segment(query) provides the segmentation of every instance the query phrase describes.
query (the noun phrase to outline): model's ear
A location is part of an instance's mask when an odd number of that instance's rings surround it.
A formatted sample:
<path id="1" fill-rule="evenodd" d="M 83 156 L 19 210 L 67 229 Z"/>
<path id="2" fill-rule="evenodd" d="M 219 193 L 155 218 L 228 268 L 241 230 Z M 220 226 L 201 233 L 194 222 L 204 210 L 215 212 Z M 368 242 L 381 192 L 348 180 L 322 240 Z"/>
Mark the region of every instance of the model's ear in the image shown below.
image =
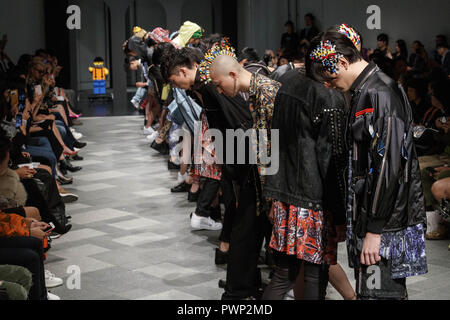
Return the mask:
<path id="1" fill-rule="evenodd" d="M 229 76 L 235 80 L 238 79 L 238 73 L 235 71 L 230 71 L 229 74 Z"/>
<path id="2" fill-rule="evenodd" d="M 350 64 L 348 60 L 344 57 L 340 57 L 337 66 L 338 66 L 338 70 L 343 70 L 341 69 L 348 70 Z"/>

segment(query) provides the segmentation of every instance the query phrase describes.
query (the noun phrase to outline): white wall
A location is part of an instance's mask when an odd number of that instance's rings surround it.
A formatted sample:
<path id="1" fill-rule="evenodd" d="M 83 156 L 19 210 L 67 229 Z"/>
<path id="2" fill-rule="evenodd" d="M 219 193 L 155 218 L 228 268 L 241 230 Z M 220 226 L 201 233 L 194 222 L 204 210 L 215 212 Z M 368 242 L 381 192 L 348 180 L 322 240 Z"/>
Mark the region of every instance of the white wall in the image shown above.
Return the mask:
<path id="1" fill-rule="evenodd" d="M 8 36 L 9 41 L 5 50 L 15 64 L 18 58 L 25 53 L 32 54 L 36 49 L 45 48 L 45 30 L 44 7 L 44 0 L 1 0 L 0 21 L 0 38 L 5 32 Z"/>

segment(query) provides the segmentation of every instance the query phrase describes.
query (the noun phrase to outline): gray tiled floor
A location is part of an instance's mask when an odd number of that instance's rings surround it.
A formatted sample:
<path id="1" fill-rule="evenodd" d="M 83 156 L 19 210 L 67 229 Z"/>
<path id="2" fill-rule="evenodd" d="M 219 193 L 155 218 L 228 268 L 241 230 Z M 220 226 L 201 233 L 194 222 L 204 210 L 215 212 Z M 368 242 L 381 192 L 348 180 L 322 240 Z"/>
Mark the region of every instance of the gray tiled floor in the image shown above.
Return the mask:
<path id="1" fill-rule="evenodd" d="M 186 194 L 171 194 L 169 188 L 176 182 L 176 172 L 168 172 L 166 158 L 151 149 L 142 133 L 143 118 L 139 116 L 123 117 L 83 118 L 84 125 L 76 128 L 90 141 L 88 145 L 80 154 L 87 159 L 76 164 L 84 167 L 81 172 L 74 174 L 75 182 L 67 188 L 81 196 L 77 203 L 67 205 L 67 211 L 72 217 L 73 228 L 68 234 L 54 241 L 48 256 L 46 268 L 70 282 L 69 266 L 78 266 L 81 271 L 81 288 L 70 290 L 66 284 L 50 290 L 65 299 L 219 299 L 223 291 L 217 287 L 218 279 L 225 279 L 226 269 L 214 265 L 214 249 L 217 243 L 218 232 L 192 231 L 189 225 L 189 214 L 195 207 L 186 201 Z M 408 279 L 409 299 L 450 299 L 450 253 L 447 248 L 449 241 L 428 241 L 427 246 L 429 274 Z M 345 245 L 339 244 L 339 261 L 352 281 L 352 271 L 347 266 Z M 330 286 L 327 299 L 341 299 L 340 295 Z M 263 272 L 265 278 L 268 272 Z"/>

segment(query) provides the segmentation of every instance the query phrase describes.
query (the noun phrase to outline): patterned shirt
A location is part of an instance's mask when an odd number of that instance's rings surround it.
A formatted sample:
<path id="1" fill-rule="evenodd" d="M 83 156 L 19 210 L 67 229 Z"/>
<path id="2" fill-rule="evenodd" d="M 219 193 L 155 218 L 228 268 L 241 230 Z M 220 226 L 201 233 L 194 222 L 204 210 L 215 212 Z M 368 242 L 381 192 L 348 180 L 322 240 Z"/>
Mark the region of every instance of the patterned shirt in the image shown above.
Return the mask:
<path id="1" fill-rule="evenodd" d="M 261 162 L 262 149 L 260 151 L 258 142 L 262 139 L 264 144 L 267 146 L 267 152 L 266 156 L 270 158 L 270 133 L 272 117 L 274 109 L 275 98 L 280 87 L 281 87 L 281 83 L 259 74 L 252 74 L 250 81 L 249 93 L 250 109 L 253 119 L 254 126 L 252 127 L 257 131 L 258 139 L 256 142 L 256 150 L 258 168 L 260 173 L 267 166 Z M 261 134 L 260 130 L 266 130 L 267 134 Z"/>

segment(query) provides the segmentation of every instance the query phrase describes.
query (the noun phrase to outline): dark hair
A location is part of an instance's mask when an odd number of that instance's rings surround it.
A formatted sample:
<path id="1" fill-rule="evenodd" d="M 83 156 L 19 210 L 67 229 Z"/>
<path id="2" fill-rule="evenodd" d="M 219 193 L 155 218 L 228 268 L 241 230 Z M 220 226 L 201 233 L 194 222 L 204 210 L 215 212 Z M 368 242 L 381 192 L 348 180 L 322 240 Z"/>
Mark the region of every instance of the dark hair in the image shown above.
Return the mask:
<path id="1" fill-rule="evenodd" d="M 406 84 L 408 88 L 412 88 L 415 89 L 417 94 L 422 100 L 427 98 L 428 92 L 428 82 L 424 79 L 412 77 L 407 77 L 406 80 Z"/>
<path id="2" fill-rule="evenodd" d="M 311 45 L 309 49 L 307 54 L 307 58 L 305 62 L 306 69 L 309 76 L 321 82 L 331 80 L 327 74 L 327 68 L 320 63 L 312 61 L 310 57 L 311 52 L 317 48 L 323 40 L 323 42 L 328 40 L 335 46 L 336 52 L 342 54 L 344 58 L 348 60 L 350 64 L 357 62 L 363 59 L 362 55 L 357 49 L 354 45 L 352 41 L 345 35 L 339 32 L 333 30 L 329 30 L 321 33 L 317 36 L 311 41 Z"/>
<path id="3" fill-rule="evenodd" d="M 283 25 L 286 26 L 291 26 L 292 29 L 294 29 L 294 25 L 292 21 L 290 20 L 289 20 Z"/>
<path id="4" fill-rule="evenodd" d="M 441 77 L 443 78 L 437 79 L 433 82 L 430 83 L 431 91 L 432 89 L 432 94 L 435 98 L 441 102 L 444 107 L 445 112 L 448 113 L 448 111 L 450 107 L 450 92 L 448 88 L 450 87 L 450 80 L 449 82 L 448 78 L 445 78 Z"/>
<path id="5" fill-rule="evenodd" d="M 214 43 L 217 43 L 221 41 L 222 39 L 222 35 L 218 33 L 214 33 L 216 34 L 212 34 L 205 38 L 204 39 L 203 41 L 209 51 L 210 47 L 211 48 Z"/>
<path id="6" fill-rule="evenodd" d="M 315 21 L 315 17 L 312 13 L 308 13 L 305 15 L 305 19 L 306 17 L 310 18 L 313 22 Z"/>
<path id="7" fill-rule="evenodd" d="M 165 42 L 161 42 L 156 46 L 152 56 L 152 63 L 159 66 L 161 64 L 163 56 L 168 53 L 168 52 L 174 48 L 172 44 L 170 43 Z"/>
<path id="8" fill-rule="evenodd" d="M 248 62 L 256 62 L 260 61 L 260 59 L 258 55 L 256 50 L 253 48 L 246 47 L 240 52 L 238 58 L 238 62 L 240 62 L 245 59 L 247 59 Z"/>
<path id="9" fill-rule="evenodd" d="M 377 37 L 377 41 L 381 41 L 386 43 L 386 46 L 389 42 L 389 36 L 387 34 L 383 33 L 381 35 L 380 33 Z"/>
<path id="10" fill-rule="evenodd" d="M 406 60 L 407 60 L 408 56 L 408 52 L 406 42 L 402 39 L 400 39 L 396 41 L 400 49 L 400 57 Z"/>
<path id="11" fill-rule="evenodd" d="M 191 69 L 195 63 L 199 64 L 204 57 L 200 50 L 193 48 L 187 47 L 180 49 L 175 49 L 173 46 L 172 49 L 167 50 L 165 55 L 161 58 L 161 73 L 165 82 L 169 82 L 170 76 L 178 72 L 180 67 L 186 67 Z"/>
<path id="12" fill-rule="evenodd" d="M 28 54 L 24 54 L 20 56 L 17 63 L 17 69 L 20 74 L 24 74 L 24 75 L 28 74 L 28 70 L 30 62 L 31 62 L 32 56 Z"/>
<path id="13" fill-rule="evenodd" d="M 3 162 L 10 151 L 11 147 L 11 142 L 10 138 L 8 138 L 6 133 L 1 127 L 0 129 L 0 162 Z"/>
<path id="14" fill-rule="evenodd" d="M 436 49 L 443 48 L 447 48 L 448 50 L 449 46 L 447 42 L 443 42 L 439 43 L 436 47 Z"/>
<path id="15" fill-rule="evenodd" d="M 412 43 L 416 43 L 418 45 L 417 52 L 414 52 L 418 54 L 423 54 L 425 52 L 425 48 L 423 44 L 419 41 L 417 40 Z"/>
<path id="16" fill-rule="evenodd" d="M 42 49 L 38 49 L 36 50 L 34 55 L 37 56 L 46 55 L 50 55 L 50 54 L 46 49 L 40 48 Z"/>

